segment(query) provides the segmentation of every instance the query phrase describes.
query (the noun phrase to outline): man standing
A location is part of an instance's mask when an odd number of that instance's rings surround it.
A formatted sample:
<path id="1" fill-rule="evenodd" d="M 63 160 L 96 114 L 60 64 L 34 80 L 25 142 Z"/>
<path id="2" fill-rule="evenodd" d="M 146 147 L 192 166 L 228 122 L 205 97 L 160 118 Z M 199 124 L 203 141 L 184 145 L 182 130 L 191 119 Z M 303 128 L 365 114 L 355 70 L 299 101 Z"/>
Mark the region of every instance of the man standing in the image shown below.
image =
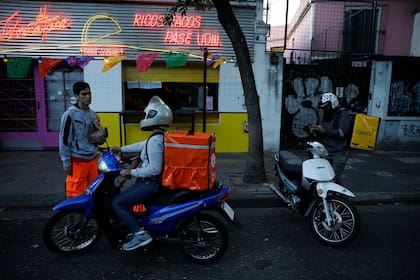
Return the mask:
<path id="1" fill-rule="evenodd" d="M 88 185 L 94 178 L 98 176 L 97 160 L 98 144 L 104 143 L 104 137 L 91 137 L 93 130 L 100 127 L 99 119 L 96 113 L 89 108 L 91 101 L 92 95 L 89 84 L 85 82 L 76 82 L 73 86 L 73 92 L 78 102 L 70 107 L 62 116 L 59 137 L 59 154 L 63 164 L 63 169 L 66 174 L 66 195 L 68 198 L 77 196 L 82 194 Z"/>

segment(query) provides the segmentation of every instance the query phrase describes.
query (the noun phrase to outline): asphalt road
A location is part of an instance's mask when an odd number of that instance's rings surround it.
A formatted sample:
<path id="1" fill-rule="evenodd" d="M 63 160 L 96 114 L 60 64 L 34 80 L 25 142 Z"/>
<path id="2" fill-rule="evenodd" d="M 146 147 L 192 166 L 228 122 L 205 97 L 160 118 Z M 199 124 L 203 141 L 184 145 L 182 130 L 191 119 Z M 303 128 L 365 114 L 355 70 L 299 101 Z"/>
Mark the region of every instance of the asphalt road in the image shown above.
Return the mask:
<path id="1" fill-rule="evenodd" d="M 182 257 L 177 247 L 152 243 L 149 247 L 129 253 L 112 250 L 103 238 L 91 251 L 82 255 L 66 257 L 48 251 L 41 239 L 42 227 L 52 212 L 40 210 L 13 210 L 1 209 L 0 214 L 0 262 L 2 267 L 0 275 L 0 279 L 155 279 L 242 279 L 324 279 L 419 279 L 420 268 L 418 264 L 420 257 L 420 205 L 396 205 L 358 206 L 362 221 L 362 227 L 359 235 L 347 248 L 335 249 L 326 247 L 314 239 L 307 221 L 300 216 L 291 216 L 287 208 L 240 208 L 235 210 L 244 227 L 241 231 L 229 226 L 230 246 L 224 257 L 216 265 L 200 265 L 192 264 Z"/>

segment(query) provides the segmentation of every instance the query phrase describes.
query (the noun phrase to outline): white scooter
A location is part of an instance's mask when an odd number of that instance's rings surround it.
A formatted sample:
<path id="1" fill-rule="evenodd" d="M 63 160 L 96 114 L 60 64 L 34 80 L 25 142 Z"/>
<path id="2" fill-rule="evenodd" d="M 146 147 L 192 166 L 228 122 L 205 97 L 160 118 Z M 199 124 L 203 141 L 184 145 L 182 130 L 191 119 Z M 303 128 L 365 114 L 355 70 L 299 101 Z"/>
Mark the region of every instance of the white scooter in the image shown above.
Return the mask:
<path id="1" fill-rule="evenodd" d="M 294 212 L 298 212 L 310 218 L 310 222 L 313 232 L 318 239 L 325 244 L 332 247 L 338 247 L 346 245 L 357 236 L 360 226 L 360 219 L 357 211 L 347 198 L 356 196 L 350 190 L 334 182 L 335 174 L 334 170 L 330 163 L 326 158 L 329 154 L 324 145 L 316 141 L 306 142 L 306 147 L 311 157 L 303 161 L 296 155 L 288 151 L 281 151 L 274 155 L 275 161 L 275 172 L 279 179 L 278 187 L 270 183 L 269 188 L 285 202 Z"/>

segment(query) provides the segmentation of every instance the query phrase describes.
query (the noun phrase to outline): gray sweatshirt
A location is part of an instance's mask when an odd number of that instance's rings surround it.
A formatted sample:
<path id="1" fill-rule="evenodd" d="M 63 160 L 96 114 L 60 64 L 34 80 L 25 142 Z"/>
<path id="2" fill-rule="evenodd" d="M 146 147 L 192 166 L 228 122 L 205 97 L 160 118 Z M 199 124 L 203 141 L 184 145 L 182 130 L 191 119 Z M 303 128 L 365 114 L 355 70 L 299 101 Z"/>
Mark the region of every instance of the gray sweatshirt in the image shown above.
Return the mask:
<path id="1" fill-rule="evenodd" d="M 138 178 L 152 177 L 160 175 L 162 171 L 163 164 L 163 160 L 164 142 L 162 134 L 156 134 L 149 138 L 148 143 L 147 140 L 129 145 L 121 147 L 121 152 L 136 152 L 140 153 L 141 165 L 137 168 L 131 170 L 131 175 Z M 146 141 L 147 143 L 147 155 L 146 152 Z"/>
<path id="2" fill-rule="evenodd" d="M 59 154 L 64 166 L 66 167 L 70 166 L 70 158 L 73 157 L 89 160 L 97 156 L 98 149 L 97 145 L 90 143 L 89 136 L 92 131 L 92 122 L 99 117 L 97 115 L 92 109 L 83 110 L 76 106 L 71 106 L 62 116 L 59 137 Z"/>

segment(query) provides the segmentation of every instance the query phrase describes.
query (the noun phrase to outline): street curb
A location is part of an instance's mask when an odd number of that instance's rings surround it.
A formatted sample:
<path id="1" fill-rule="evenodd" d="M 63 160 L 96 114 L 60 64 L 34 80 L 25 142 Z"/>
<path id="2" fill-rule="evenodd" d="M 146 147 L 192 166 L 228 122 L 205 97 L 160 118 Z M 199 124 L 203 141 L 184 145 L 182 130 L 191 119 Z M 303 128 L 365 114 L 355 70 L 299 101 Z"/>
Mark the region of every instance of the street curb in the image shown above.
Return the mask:
<path id="1" fill-rule="evenodd" d="M 268 189 L 268 185 L 266 182 L 263 187 L 261 185 L 257 186 L 252 186 L 242 187 L 235 190 L 235 187 L 232 188 L 232 194 L 228 201 L 228 202 L 232 207 L 241 208 L 263 208 L 284 207 L 285 203 L 272 192 Z M 49 209 L 66 198 L 61 194 L 23 194 L 18 198 L 13 195 L 3 195 L 0 199 L 0 208 L 24 208 L 29 209 L 34 208 Z M 356 198 L 349 198 L 350 201 L 354 203 L 354 205 L 370 205 L 396 203 L 420 203 L 420 192 L 361 192 L 359 193 L 355 193 Z M 263 190 L 265 186 L 268 190 Z"/>
<path id="2" fill-rule="evenodd" d="M 402 203 L 406 202 L 409 203 L 420 203 L 420 192 L 366 192 L 356 193 L 354 198 L 347 198 L 355 205 L 375 205 L 379 204 Z M 234 207 L 243 208 L 260 208 L 281 207 L 286 206 L 284 202 L 271 191 L 264 192 L 262 191 L 254 192 L 250 191 L 245 194 L 241 193 L 233 193 L 228 202 Z"/>

